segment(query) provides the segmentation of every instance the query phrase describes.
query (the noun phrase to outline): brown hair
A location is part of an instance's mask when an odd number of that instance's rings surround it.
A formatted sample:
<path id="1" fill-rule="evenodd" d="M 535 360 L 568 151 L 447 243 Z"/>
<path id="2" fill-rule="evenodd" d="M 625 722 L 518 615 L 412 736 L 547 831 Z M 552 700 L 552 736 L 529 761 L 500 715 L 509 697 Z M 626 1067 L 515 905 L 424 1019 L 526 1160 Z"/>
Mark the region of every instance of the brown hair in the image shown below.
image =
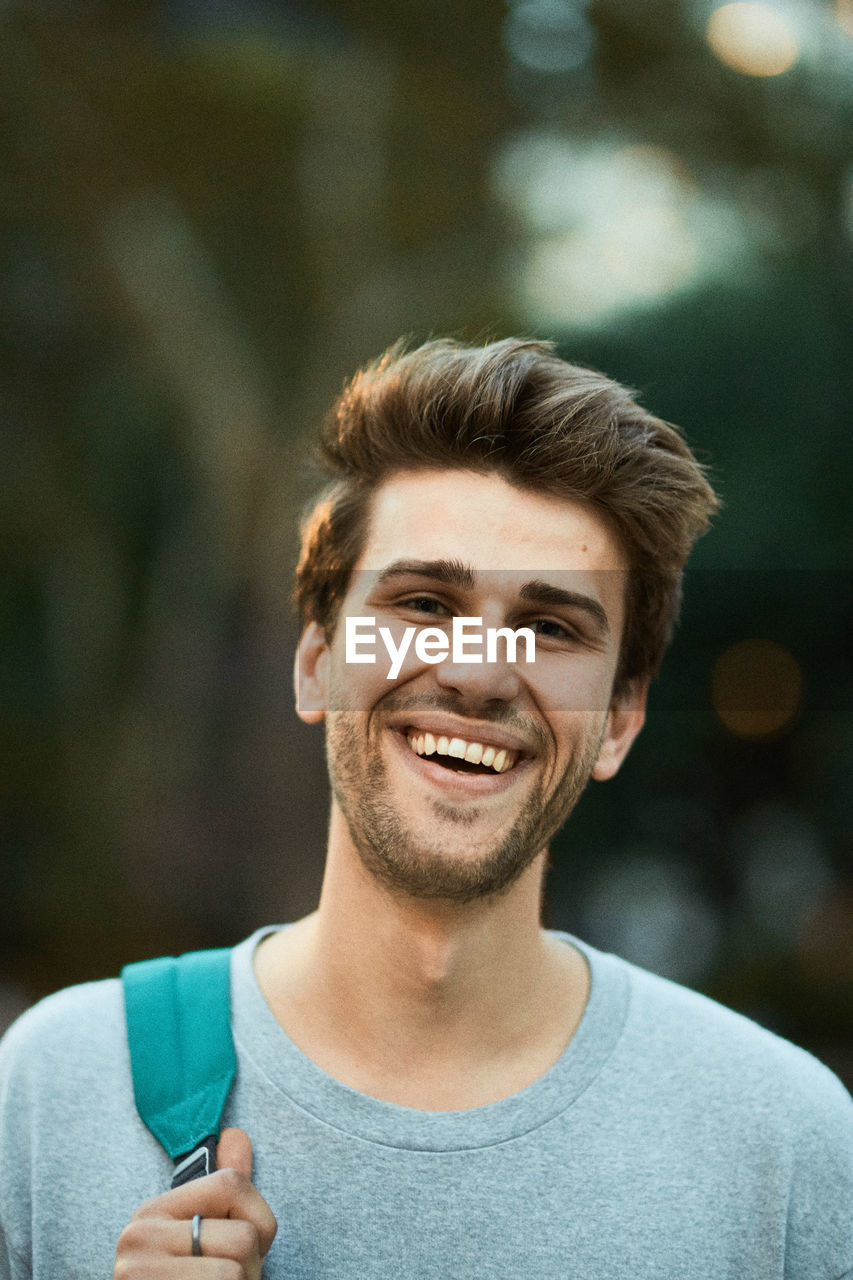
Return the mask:
<path id="1" fill-rule="evenodd" d="M 331 633 L 365 540 L 373 493 L 390 475 L 404 470 L 447 468 L 494 472 L 521 488 L 586 502 L 606 515 L 619 537 L 631 568 L 626 605 L 626 620 L 614 694 L 634 679 L 656 675 L 679 613 L 683 568 L 693 541 L 706 530 L 718 503 L 704 472 L 677 429 L 636 405 L 629 390 L 595 371 L 569 364 L 555 355 L 552 343 L 510 338 L 475 348 L 450 340 L 433 340 L 408 353 L 401 342 L 359 372 L 343 391 L 320 431 L 321 460 L 336 479 L 320 496 L 304 522 L 295 596 L 304 624 L 313 619 Z"/>

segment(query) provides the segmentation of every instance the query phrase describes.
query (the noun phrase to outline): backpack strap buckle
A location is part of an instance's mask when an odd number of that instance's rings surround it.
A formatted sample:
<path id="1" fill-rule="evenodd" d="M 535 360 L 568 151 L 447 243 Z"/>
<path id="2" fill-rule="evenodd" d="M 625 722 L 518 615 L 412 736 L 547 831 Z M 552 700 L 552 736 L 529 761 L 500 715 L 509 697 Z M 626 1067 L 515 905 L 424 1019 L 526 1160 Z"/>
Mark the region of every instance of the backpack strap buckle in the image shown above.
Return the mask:
<path id="1" fill-rule="evenodd" d="M 177 1160 L 171 1182 L 171 1190 L 197 1178 L 206 1176 L 216 1170 L 216 1150 L 217 1140 L 215 1135 L 211 1135 L 203 1140 L 193 1151 Z"/>

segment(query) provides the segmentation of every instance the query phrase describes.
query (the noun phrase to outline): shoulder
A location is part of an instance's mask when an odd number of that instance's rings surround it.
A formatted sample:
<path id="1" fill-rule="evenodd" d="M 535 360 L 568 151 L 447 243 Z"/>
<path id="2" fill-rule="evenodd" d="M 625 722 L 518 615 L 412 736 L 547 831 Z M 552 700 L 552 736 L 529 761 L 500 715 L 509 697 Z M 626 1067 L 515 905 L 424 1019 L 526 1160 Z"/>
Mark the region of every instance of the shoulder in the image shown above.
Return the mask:
<path id="1" fill-rule="evenodd" d="M 108 1274 L 112 1263 L 112 1244 L 140 1202 L 168 1186 L 170 1163 L 166 1154 L 140 1120 L 134 1102 L 121 980 L 111 979 L 63 989 L 32 1006 L 9 1029 L 0 1043 L 0 1275 L 2 1277 L 3 1235 L 16 1255 L 33 1261 L 22 1274 L 71 1275 Z M 73 1230 L 60 1231 L 56 1224 L 76 1224 Z"/>
<path id="2" fill-rule="evenodd" d="M 628 970 L 632 994 L 632 1003 L 639 1019 L 659 1019 L 667 1037 L 675 1036 L 683 1045 L 688 1036 L 696 1038 L 697 1047 L 728 1058 L 736 1053 L 740 1067 L 747 1070 L 754 1063 L 766 1068 L 768 1060 L 795 1073 L 806 1071 L 831 1077 L 831 1073 L 813 1055 L 750 1018 L 697 991 L 642 969 L 625 961 L 619 961 Z"/>
<path id="3" fill-rule="evenodd" d="M 800 1142 L 813 1135 L 816 1141 L 829 1136 L 837 1145 L 840 1134 L 844 1133 L 853 1160 L 853 1099 L 841 1080 L 812 1054 L 743 1015 L 695 991 L 612 957 L 626 970 L 630 989 L 629 1011 L 625 1030 L 630 1044 L 638 1052 L 651 1054 L 660 1080 L 671 1085 L 689 1080 L 693 1095 L 698 1091 L 715 1096 L 732 1114 L 747 1114 L 757 1123 L 797 1133 Z"/>
<path id="4" fill-rule="evenodd" d="M 120 980 L 110 979 L 66 988 L 43 999 L 26 1011 L 14 1022 L 0 1042 L 0 1090 L 23 1086 L 27 1081 L 68 1079 L 73 1073 L 79 1087 L 81 1075 L 90 1076 L 93 1082 L 102 1080 L 111 1063 L 127 1064 L 127 1057 L 123 999 Z"/>
<path id="5" fill-rule="evenodd" d="M 28 1009 L 14 1021 L 0 1042 L 4 1053 L 22 1044 L 31 1044 L 35 1041 L 49 1043 L 85 1027 L 88 1036 L 93 1026 L 108 1027 L 124 1017 L 121 979 L 111 978 L 68 987 L 46 996 Z"/>
<path id="6" fill-rule="evenodd" d="M 638 1150 L 645 1144 L 668 1160 L 670 1169 L 690 1170 L 690 1186 L 699 1185 L 702 1177 L 728 1197 L 732 1221 L 781 1213 L 778 1228 L 785 1240 L 786 1275 L 833 1277 L 846 1274 L 853 1264 L 853 1099 L 838 1076 L 811 1054 L 750 1019 L 697 992 L 582 944 L 601 989 L 620 987 L 626 994 L 621 1034 L 601 1078 L 623 1134 L 635 1124 Z"/>
<path id="7" fill-rule="evenodd" d="M 763 1151 L 772 1148 L 796 1169 L 823 1170 L 853 1192 L 853 1100 L 841 1080 L 815 1056 L 757 1023 L 703 995 L 630 965 L 631 1002 L 627 1030 L 635 1045 L 652 1042 L 658 1083 L 669 1090 L 673 1101 L 683 1098 L 690 1108 L 700 1102 L 720 1133 L 728 1133 L 741 1144 L 760 1144 Z"/>
<path id="8" fill-rule="evenodd" d="M 116 979 L 67 988 L 42 1000 L 17 1018 L 0 1042 L 0 1189 L 17 1201 L 24 1194 L 17 1183 L 35 1175 L 40 1150 L 62 1151 L 66 1160 L 78 1163 L 97 1132 L 102 1146 L 127 1109 L 126 1098 L 132 1097 L 121 985 Z"/>

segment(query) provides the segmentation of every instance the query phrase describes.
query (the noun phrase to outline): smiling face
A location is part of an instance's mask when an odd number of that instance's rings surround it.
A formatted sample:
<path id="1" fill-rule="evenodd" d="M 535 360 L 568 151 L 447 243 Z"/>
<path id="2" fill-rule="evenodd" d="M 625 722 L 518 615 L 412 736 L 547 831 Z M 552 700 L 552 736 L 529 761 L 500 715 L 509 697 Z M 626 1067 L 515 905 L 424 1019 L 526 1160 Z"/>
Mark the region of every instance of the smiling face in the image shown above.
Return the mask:
<path id="1" fill-rule="evenodd" d="M 626 567 L 619 543 L 603 518 L 584 505 L 520 490 L 494 474 L 442 470 L 398 473 L 375 494 L 367 537 L 330 646 L 316 623 L 306 629 L 297 658 L 298 712 L 307 722 L 327 718 L 327 750 L 334 800 L 344 817 L 353 848 L 371 873 L 388 888 L 418 897 L 463 901 L 506 890 L 541 852 L 570 813 L 590 777 L 607 778 L 615 772 L 642 724 L 645 689 L 638 687 L 616 704 L 611 698 L 623 623 Z M 424 661 L 411 642 L 394 680 L 381 642 L 373 664 L 346 662 L 346 617 L 372 617 L 398 648 L 406 628 L 432 628 L 435 653 L 444 633 L 449 645 L 454 618 L 480 618 L 483 628 L 530 628 L 536 636 L 535 658 L 528 663 L 523 642 L 514 661 L 469 661 L 452 652 L 440 662 Z M 469 641 L 468 654 L 486 653 Z"/>

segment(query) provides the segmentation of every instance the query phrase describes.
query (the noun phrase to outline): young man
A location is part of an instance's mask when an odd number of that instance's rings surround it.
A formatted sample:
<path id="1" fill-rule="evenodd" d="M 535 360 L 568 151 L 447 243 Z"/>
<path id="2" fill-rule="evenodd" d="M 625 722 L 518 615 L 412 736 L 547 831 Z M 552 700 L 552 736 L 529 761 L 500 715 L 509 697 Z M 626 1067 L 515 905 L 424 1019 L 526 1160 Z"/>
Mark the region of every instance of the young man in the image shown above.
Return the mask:
<path id="1" fill-rule="evenodd" d="M 853 1276 L 853 1101 L 836 1078 L 809 1055 L 706 999 L 539 925 L 548 843 L 590 780 L 613 777 L 643 724 L 646 692 L 673 629 L 683 562 L 716 505 L 704 475 L 676 430 L 639 409 L 616 383 L 559 361 L 545 344 L 507 340 L 477 350 L 437 341 L 407 355 L 395 350 L 355 378 L 326 425 L 322 448 L 336 479 L 306 522 L 297 589 L 305 624 L 296 664 L 297 710 L 306 722 L 325 721 L 332 803 L 325 875 L 318 911 L 285 929 L 262 929 L 232 954 L 232 1020 L 239 1063 L 215 1173 L 167 1193 L 170 1162 L 134 1113 L 119 985 L 108 981 L 59 993 L 29 1012 L 8 1035 L 2 1056 L 0 1276 L 152 1277 L 322 1277 L 351 1280 L 533 1276 L 537 1280 L 836 1280 Z"/>

